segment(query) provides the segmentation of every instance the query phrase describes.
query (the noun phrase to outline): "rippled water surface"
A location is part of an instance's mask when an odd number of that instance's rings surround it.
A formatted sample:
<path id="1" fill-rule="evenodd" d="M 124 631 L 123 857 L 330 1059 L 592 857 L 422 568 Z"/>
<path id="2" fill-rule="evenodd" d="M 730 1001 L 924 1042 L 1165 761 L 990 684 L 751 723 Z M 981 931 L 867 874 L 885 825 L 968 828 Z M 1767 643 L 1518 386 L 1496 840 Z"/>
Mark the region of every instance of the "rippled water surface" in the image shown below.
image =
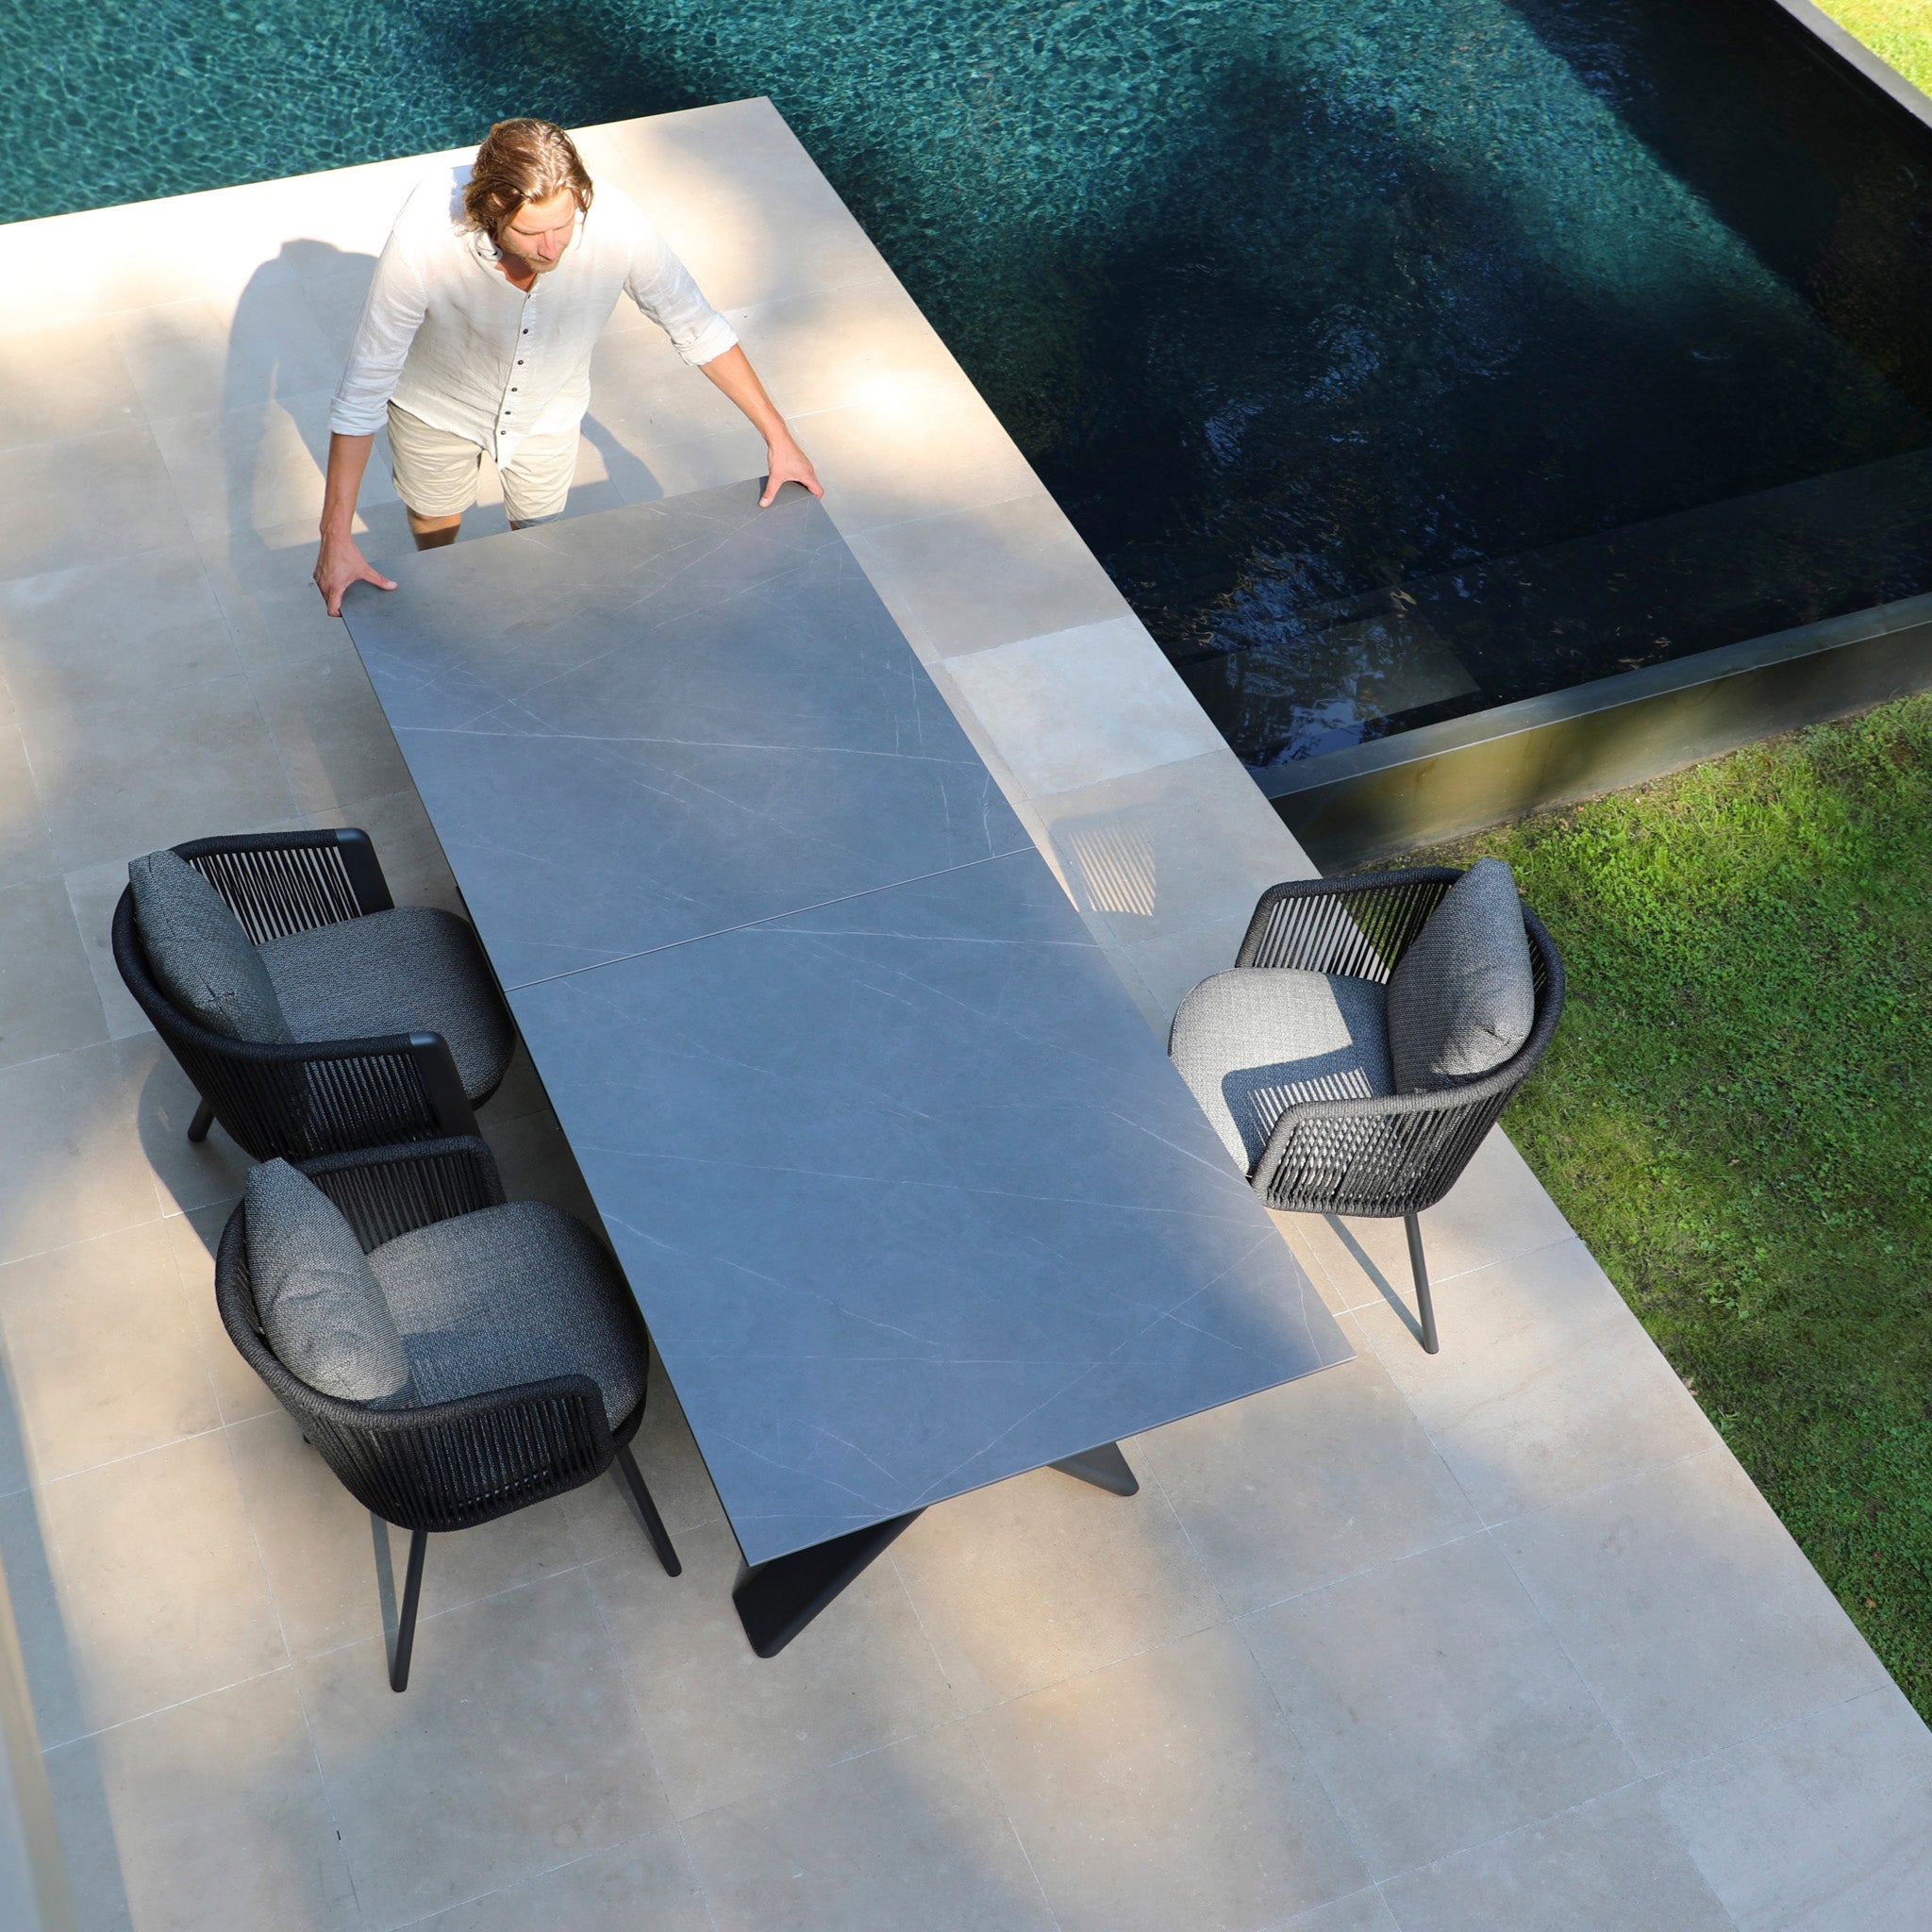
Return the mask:
<path id="1" fill-rule="evenodd" d="M 1243 756 L 1260 765 L 1932 587 L 1932 169 L 1924 147 L 1817 60 L 1765 0 L 978 0 L 924 9 L 891 0 L 591 0 L 576 6 L 446 1 L 0 0 L 0 139 L 16 218 L 294 173 L 475 141 L 492 118 L 525 111 L 577 124 L 769 92 L 838 186 Z"/>

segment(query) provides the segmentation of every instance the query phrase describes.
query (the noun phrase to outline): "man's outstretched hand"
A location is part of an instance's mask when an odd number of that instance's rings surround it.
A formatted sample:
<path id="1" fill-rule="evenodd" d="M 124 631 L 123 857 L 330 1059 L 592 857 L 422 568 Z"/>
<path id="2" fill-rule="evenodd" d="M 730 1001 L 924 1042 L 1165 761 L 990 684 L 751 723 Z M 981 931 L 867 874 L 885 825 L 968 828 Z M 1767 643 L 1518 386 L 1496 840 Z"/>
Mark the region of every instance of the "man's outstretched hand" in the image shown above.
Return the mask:
<path id="1" fill-rule="evenodd" d="M 768 475 L 764 491 L 760 499 L 760 508 L 769 507 L 776 497 L 782 485 L 788 482 L 794 482 L 808 490 L 814 496 L 823 497 L 824 491 L 810 462 L 801 448 L 789 439 L 768 444 Z"/>
<path id="2" fill-rule="evenodd" d="M 352 536 L 323 536 L 312 578 L 324 599 L 328 616 L 340 617 L 341 597 L 352 583 L 366 581 L 384 591 L 394 591 L 396 583 L 381 575 L 367 562 Z"/>

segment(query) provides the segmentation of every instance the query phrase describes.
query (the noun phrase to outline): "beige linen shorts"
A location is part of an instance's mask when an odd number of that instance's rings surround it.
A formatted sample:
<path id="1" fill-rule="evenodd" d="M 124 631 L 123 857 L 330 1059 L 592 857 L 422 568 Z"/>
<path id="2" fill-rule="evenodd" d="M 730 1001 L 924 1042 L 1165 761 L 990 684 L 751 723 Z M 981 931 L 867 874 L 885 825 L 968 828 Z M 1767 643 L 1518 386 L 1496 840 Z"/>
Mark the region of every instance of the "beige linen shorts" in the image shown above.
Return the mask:
<path id="1" fill-rule="evenodd" d="M 394 488 L 407 508 L 422 518 L 458 516 L 475 503 L 483 449 L 455 433 L 433 427 L 391 402 L 387 412 Z M 562 513 L 575 472 L 579 437 L 575 427 L 564 433 L 526 437 L 516 444 L 512 460 L 499 471 L 507 517 L 513 524 L 529 524 Z"/>

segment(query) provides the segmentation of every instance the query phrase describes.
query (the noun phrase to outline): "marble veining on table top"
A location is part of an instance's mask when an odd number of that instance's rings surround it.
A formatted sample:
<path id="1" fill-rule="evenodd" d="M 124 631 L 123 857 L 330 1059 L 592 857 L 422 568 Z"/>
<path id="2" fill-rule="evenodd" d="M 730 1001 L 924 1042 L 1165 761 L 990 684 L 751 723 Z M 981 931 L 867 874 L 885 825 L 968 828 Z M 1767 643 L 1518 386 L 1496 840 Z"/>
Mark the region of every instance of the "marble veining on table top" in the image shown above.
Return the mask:
<path id="1" fill-rule="evenodd" d="M 1347 1359 L 1351 1351 L 817 502 L 801 496 L 760 513 L 751 483 L 497 537 L 408 560 L 396 593 L 357 593 L 350 625 L 748 1559 L 757 1563 Z"/>
<path id="2" fill-rule="evenodd" d="M 1025 833 L 819 503 L 795 490 L 761 512 L 755 480 L 408 558 L 390 566 L 396 592 L 358 588 L 344 605 L 352 634 L 504 984 L 515 986 L 1026 846 Z"/>

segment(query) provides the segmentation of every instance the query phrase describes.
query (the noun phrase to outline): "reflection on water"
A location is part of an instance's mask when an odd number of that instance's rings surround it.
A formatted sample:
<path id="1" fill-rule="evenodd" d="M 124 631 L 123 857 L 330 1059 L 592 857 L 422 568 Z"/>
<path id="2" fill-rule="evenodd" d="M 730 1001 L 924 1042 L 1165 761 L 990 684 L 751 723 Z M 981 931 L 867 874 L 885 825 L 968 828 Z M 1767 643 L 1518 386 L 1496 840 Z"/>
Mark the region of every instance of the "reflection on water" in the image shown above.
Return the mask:
<path id="1" fill-rule="evenodd" d="M 914 9 L 877 0 L 722 0 L 702 10 L 675 0 L 256 0 L 244 10 L 189 0 L 59 0 L 0 23 L 0 146 L 26 214 L 450 145 L 510 111 L 582 123 L 768 92 L 832 177 L 1242 755 L 1264 763 L 1864 605 L 1932 585 L 1932 471 L 1909 456 L 1932 443 L 1932 167 L 1926 148 L 1840 80 L 1766 8 L 1724 0 L 977 0 Z"/>

